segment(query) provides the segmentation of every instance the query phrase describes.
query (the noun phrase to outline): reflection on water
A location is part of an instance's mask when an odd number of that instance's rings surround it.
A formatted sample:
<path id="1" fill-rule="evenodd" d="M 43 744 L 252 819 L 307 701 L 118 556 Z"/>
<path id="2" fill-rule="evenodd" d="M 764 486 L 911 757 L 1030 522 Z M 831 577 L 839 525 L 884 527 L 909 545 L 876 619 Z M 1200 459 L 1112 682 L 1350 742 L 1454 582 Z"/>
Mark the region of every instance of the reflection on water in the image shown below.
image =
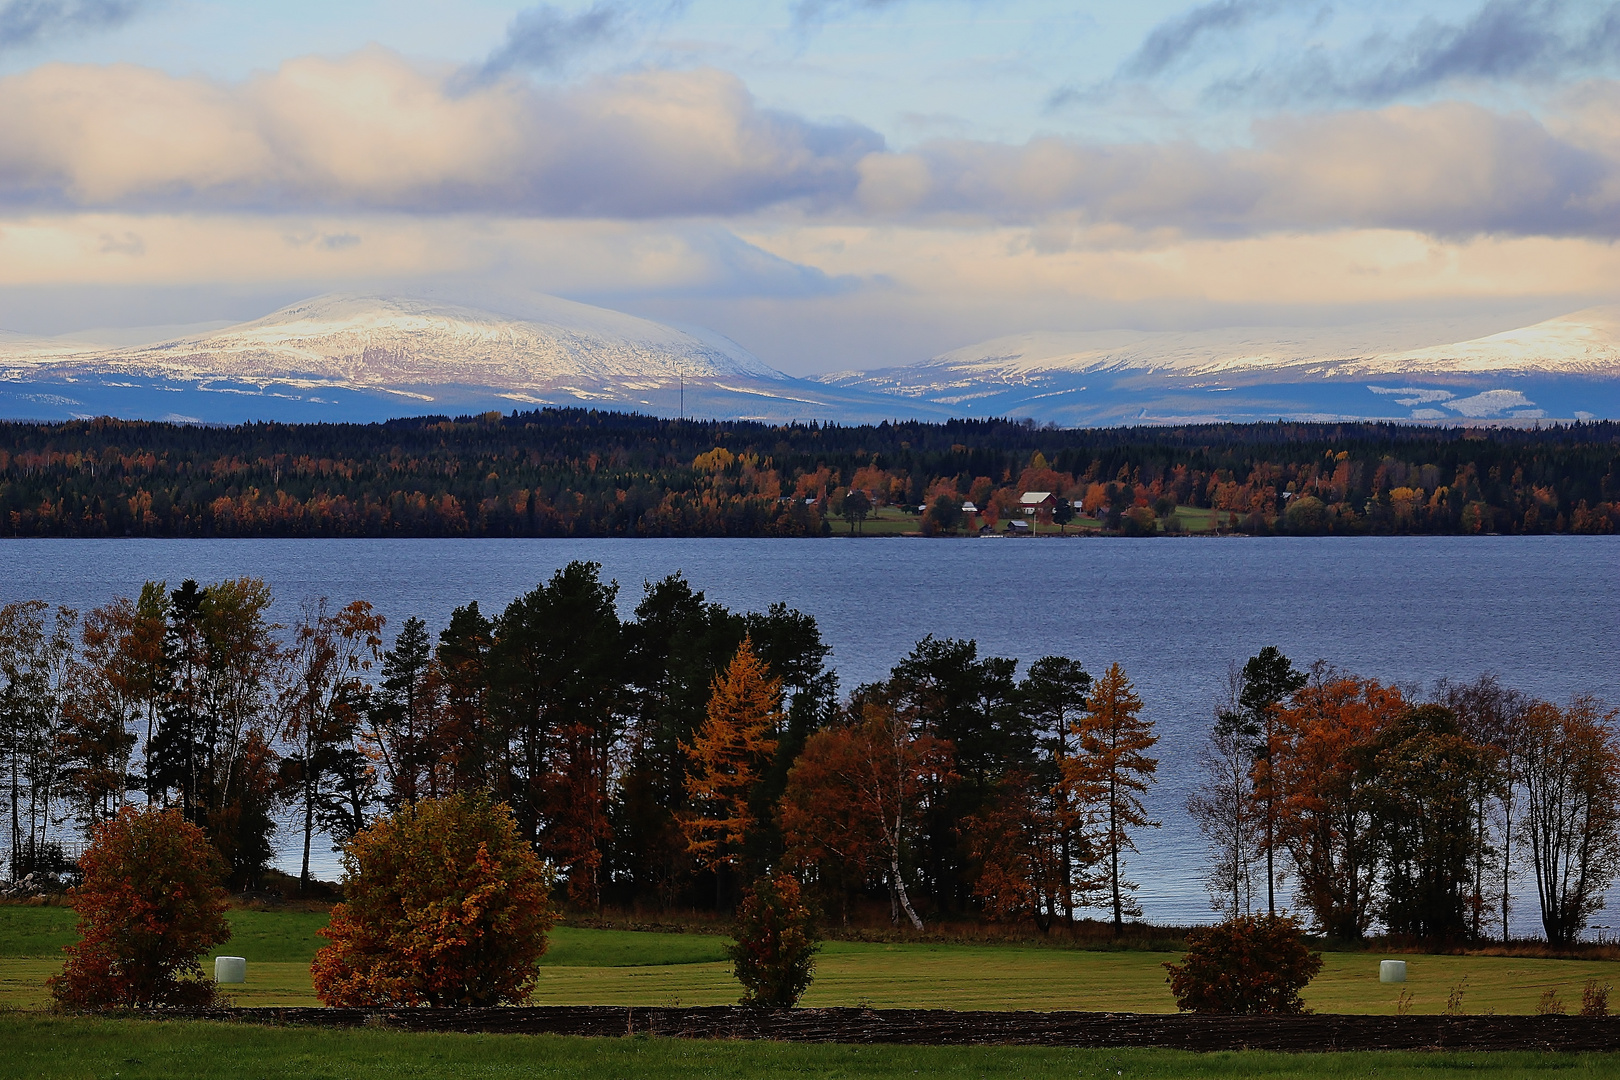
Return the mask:
<path id="1" fill-rule="evenodd" d="M 1527 693 L 1559 700 L 1586 691 L 1620 703 L 1620 538 L 1616 537 L 1439 538 L 839 540 L 456 540 L 4 541 L 0 600 L 36 598 L 83 608 L 135 590 L 147 578 L 209 581 L 248 573 L 266 578 L 278 597 L 277 618 L 290 622 L 302 598 L 369 599 L 396 625 L 408 614 L 422 615 L 436 631 L 455 606 L 475 598 L 485 610 L 497 609 L 572 559 L 592 559 L 621 584 L 620 605 L 628 616 L 645 582 L 679 571 L 711 598 L 737 609 L 761 609 L 780 599 L 818 618 L 845 689 L 881 675 L 924 634 L 976 638 L 984 652 L 1029 660 L 1055 652 L 1079 658 L 1094 673 L 1117 660 L 1131 676 L 1162 734 L 1160 780 L 1149 801 L 1163 828 L 1141 838 L 1142 854 L 1132 860 L 1146 916 L 1169 922 L 1207 919 L 1199 842 L 1181 807 L 1193 782 L 1193 754 L 1229 665 L 1273 643 L 1302 666 L 1319 658 L 1379 680 L 1428 685 L 1441 676 L 1469 679 L 1488 671 Z M 1620 924 L 1618 910 L 1594 921 Z M 296 861 L 288 832 L 284 862 Z"/>

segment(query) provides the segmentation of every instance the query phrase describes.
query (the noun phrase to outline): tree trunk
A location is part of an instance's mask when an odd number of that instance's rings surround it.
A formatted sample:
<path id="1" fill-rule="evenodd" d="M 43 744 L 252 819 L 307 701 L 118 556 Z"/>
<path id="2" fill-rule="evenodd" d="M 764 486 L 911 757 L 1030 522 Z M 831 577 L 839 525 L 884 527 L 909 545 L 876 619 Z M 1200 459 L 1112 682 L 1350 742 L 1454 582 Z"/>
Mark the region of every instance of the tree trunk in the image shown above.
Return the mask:
<path id="1" fill-rule="evenodd" d="M 897 853 L 891 853 L 891 873 L 896 895 L 901 907 L 916 930 L 921 932 L 924 928 L 924 923 L 916 913 L 910 903 L 901 872 Z"/>
<path id="2" fill-rule="evenodd" d="M 1119 870 L 1119 837 L 1117 823 L 1117 792 L 1111 779 L 1110 786 L 1110 805 L 1109 809 L 1110 837 L 1109 841 L 1111 870 L 1110 870 L 1113 911 L 1114 934 L 1116 938 L 1122 936 L 1123 930 L 1122 903 Z"/>
<path id="3" fill-rule="evenodd" d="M 314 809 L 315 793 L 312 781 L 313 773 L 310 761 L 306 755 L 305 768 L 305 806 L 302 860 L 300 878 L 300 895 L 307 894 L 310 881 L 310 857 L 314 818 Z"/>

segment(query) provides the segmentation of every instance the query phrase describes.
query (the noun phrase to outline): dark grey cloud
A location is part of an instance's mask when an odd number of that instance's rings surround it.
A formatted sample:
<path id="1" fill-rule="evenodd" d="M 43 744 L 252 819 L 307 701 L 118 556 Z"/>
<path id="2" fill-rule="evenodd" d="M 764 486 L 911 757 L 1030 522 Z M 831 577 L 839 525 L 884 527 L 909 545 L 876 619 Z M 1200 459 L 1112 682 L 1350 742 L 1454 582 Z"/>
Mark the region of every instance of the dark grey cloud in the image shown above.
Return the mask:
<path id="1" fill-rule="evenodd" d="M 474 77 L 475 81 L 487 81 L 520 70 L 554 71 L 584 52 L 615 38 L 627 29 L 632 15 L 630 8 L 622 3 L 598 2 L 582 12 L 568 13 L 550 4 L 541 4 L 520 12 L 509 26 L 505 39 L 478 68 Z"/>
<path id="2" fill-rule="evenodd" d="M 1575 0 L 1489 0 L 1464 20 L 1454 23 L 1426 20 L 1406 35 L 1375 34 L 1340 50 L 1314 49 L 1264 65 L 1251 72 L 1219 80 L 1208 89 L 1212 99 L 1380 104 L 1462 83 L 1513 81 L 1547 84 L 1620 67 L 1620 3 L 1594 3 Z"/>
<path id="3" fill-rule="evenodd" d="M 23 48 L 57 37 L 115 28 L 128 22 L 149 4 L 144 0 L 10 0 L 0 6 L 0 52 Z"/>

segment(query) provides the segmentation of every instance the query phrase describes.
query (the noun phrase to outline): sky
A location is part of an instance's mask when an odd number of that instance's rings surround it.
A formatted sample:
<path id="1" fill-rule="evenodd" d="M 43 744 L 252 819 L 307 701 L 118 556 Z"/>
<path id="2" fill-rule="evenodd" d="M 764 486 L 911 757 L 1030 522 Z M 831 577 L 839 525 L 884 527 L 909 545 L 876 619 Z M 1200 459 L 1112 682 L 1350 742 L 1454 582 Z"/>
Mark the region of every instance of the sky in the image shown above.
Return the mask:
<path id="1" fill-rule="evenodd" d="M 1620 3 L 1537 0 L 997 2 L 993 0 L 612 0 L 534 5 L 414 0 L 0 0 L 0 329 L 37 336 L 121 327 L 240 321 L 321 292 L 407 292 L 508 310 L 541 292 L 722 332 L 790 374 L 905 364 L 997 335 L 1036 330 L 1381 324 L 1472 337 L 1617 299 L 1620 270 Z"/>

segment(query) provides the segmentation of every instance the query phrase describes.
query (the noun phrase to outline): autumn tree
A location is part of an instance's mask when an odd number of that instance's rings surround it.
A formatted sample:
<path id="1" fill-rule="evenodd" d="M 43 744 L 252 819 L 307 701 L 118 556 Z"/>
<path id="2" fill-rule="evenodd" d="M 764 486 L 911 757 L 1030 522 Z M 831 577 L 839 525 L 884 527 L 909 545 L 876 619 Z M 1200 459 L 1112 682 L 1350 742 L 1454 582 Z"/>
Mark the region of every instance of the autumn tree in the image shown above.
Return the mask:
<path id="1" fill-rule="evenodd" d="M 837 898 L 845 923 L 848 919 L 850 901 L 875 875 L 886 879 L 882 825 L 876 814 L 859 800 L 859 779 L 871 749 L 858 727 L 841 722 L 810 736 L 789 773 L 786 788 L 776 807 L 777 824 L 785 840 L 784 863 L 818 885 L 824 897 Z"/>
<path id="2" fill-rule="evenodd" d="M 1553 945 L 1567 945 L 1576 941 L 1593 913 L 1602 908 L 1606 891 L 1620 872 L 1620 745 L 1614 729 L 1617 712 L 1603 709 L 1592 698 L 1576 698 L 1567 709 L 1540 701 L 1528 707 L 1521 719 L 1521 774 L 1525 798 L 1524 825 L 1544 931 Z"/>
<path id="3" fill-rule="evenodd" d="M 1065 761 L 1064 772 L 1077 794 L 1096 808 L 1100 829 L 1099 843 L 1105 866 L 1104 872 L 1116 935 L 1123 933 L 1123 916 L 1141 914 L 1130 894 L 1137 886 L 1122 877 L 1122 852 L 1136 850 L 1132 830 L 1159 825 L 1150 820 L 1140 797 L 1155 780 L 1158 760 L 1146 754 L 1158 741 L 1151 721 L 1140 717 L 1143 704 L 1120 666 L 1115 662 L 1095 685 L 1087 710 L 1072 726 L 1079 741 L 1079 753 Z"/>
<path id="4" fill-rule="evenodd" d="M 681 821 L 690 852 L 717 875 L 716 896 L 723 896 L 724 871 L 737 864 L 747 836 L 758 825 L 751 802 L 752 793 L 775 751 L 783 720 L 781 683 L 755 654 L 750 639 L 745 638 L 724 674 L 713 679 L 706 721 L 682 749 L 690 762 L 686 783 L 689 805 Z"/>
<path id="5" fill-rule="evenodd" d="M 781 810 L 781 823 L 790 858 L 800 864 L 814 857 L 841 854 L 881 873 L 890 894 L 892 921 L 898 926 L 903 915 L 917 931 L 925 926 L 910 897 L 908 878 L 914 873 L 913 856 L 928 806 L 929 793 L 944 790 L 953 779 L 951 743 L 916 729 L 881 686 L 858 689 L 837 725 L 810 737 L 790 772 Z"/>
<path id="6" fill-rule="evenodd" d="M 146 582 L 137 599 L 119 598 L 87 613 L 81 626 L 79 660 L 75 667 L 65 727 L 61 737 L 68 797 L 75 804 L 80 822 L 86 829 L 122 809 L 130 790 L 144 783 L 133 771 L 133 755 L 138 741 L 150 745 L 159 709 L 166 597 L 161 583 Z"/>
<path id="7" fill-rule="evenodd" d="M 1271 766 L 1279 794 L 1279 838 L 1286 844 L 1298 877 L 1300 895 L 1326 934 L 1346 941 L 1362 938 L 1376 913 L 1376 895 L 1383 845 L 1380 833 L 1376 757 L 1380 737 L 1408 708 L 1398 689 L 1323 669 L 1277 713 L 1278 737 L 1273 747 Z"/>
<path id="8" fill-rule="evenodd" d="M 325 597 L 305 604 L 287 655 L 288 678 L 281 695 L 282 724 L 279 736 L 294 749 L 282 762 L 282 773 L 301 801 L 303 842 L 299 890 L 309 888 L 311 846 L 320 810 L 334 806 L 345 825 L 334 831 L 339 842 L 364 826 L 367 769 L 356 748 L 366 688 L 364 678 L 380 657 L 384 620 L 368 602 L 358 600 L 333 611 Z"/>
<path id="9" fill-rule="evenodd" d="M 962 830 L 972 864 L 971 887 L 985 917 L 992 920 L 1032 919 L 1044 934 L 1057 919 L 1068 920 L 1076 903 L 1084 899 L 1088 882 L 1076 879 L 1075 871 L 1093 860 L 1074 856 L 1091 853 L 1091 836 L 1077 835 L 1068 816 L 1059 813 L 1052 789 L 1025 772 L 1014 770 L 1004 777 L 994 797 L 980 812 L 964 820 Z"/>
<path id="10" fill-rule="evenodd" d="M 125 807 L 114 817 L 93 827 L 89 846 L 79 860 L 84 882 L 70 892 L 81 941 L 67 947 L 68 958 L 62 973 L 48 982 L 57 1004 L 68 1009 L 144 1008 L 211 1004 L 216 986 L 201 970 L 199 956 L 230 939 L 226 899 L 221 883 L 225 870 L 223 860 L 200 828 L 185 821 L 178 811 Z"/>
<path id="11" fill-rule="evenodd" d="M 408 804 L 355 835 L 344 849 L 344 902 L 334 907 L 330 924 L 318 932 L 331 942 L 317 953 L 311 969 L 315 992 L 324 1004 L 340 1007 L 410 1006 L 477 1007 L 524 1003 L 532 992 L 553 919 L 549 898 L 554 875 L 521 837 L 510 808 L 481 794 L 464 794 Z"/>

